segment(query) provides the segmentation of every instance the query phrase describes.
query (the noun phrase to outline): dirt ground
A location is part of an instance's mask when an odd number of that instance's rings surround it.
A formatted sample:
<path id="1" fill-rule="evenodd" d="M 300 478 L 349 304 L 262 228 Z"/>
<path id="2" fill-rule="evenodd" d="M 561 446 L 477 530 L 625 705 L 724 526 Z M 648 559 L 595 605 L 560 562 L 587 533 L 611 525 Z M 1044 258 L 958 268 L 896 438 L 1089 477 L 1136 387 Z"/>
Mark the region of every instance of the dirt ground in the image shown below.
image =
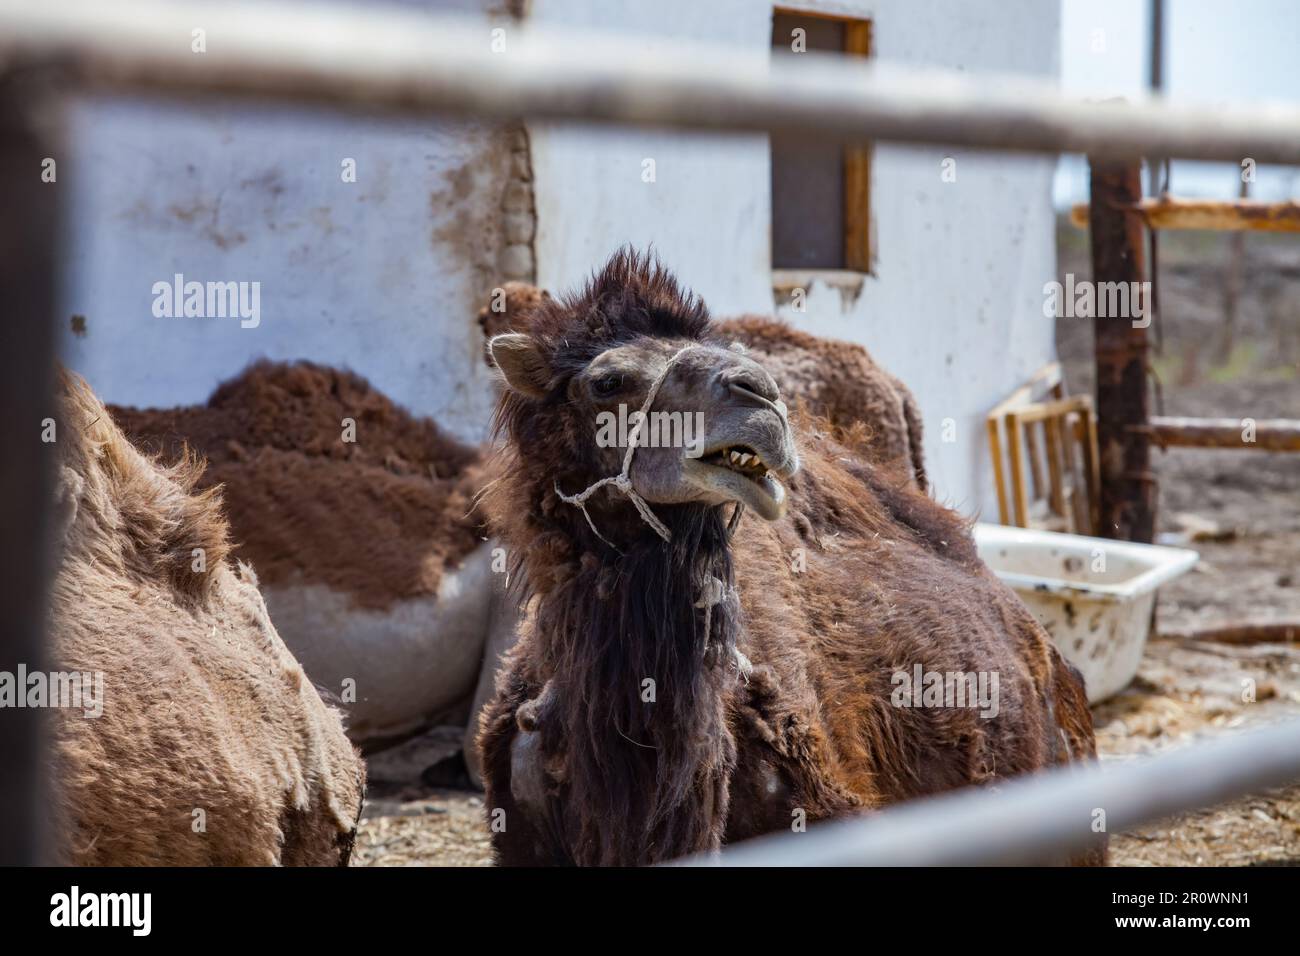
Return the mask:
<path id="1" fill-rule="evenodd" d="M 1300 454 L 1269 454 L 1251 450 L 1211 451 L 1175 449 L 1156 453 L 1153 463 L 1159 481 L 1158 528 L 1163 538 L 1196 549 L 1202 557 L 1192 572 L 1160 590 L 1157 630 L 1166 636 L 1242 622 L 1284 622 L 1298 624 L 1294 642 L 1236 646 L 1166 637 L 1150 640 L 1137 678 L 1125 692 L 1093 709 L 1102 759 L 1117 760 L 1179 746 L 1196 739 L 1300 715 Z M 1259 235 L 1245 238 L 1235 326 L 1227 336 L 1225 292 L 1231 285 L 1232 236 L 1197 233 L 1160 235 L 1160 311 L 1151 328 L 1159 348 L 1152 361 L 1159 387 L 1154 394 L 1157 414 L 1237 418 L 1300 418 L 1300 244 L 1294 237 Z M 1300 786 L 1258 796 L 1112 837 L 1112 861 L 1119 865 L 1300 865 Z M 1091 322 L 1064 318 L 1058 321 L 1057 342 L 1071 393 L 1093 389 Z M 1085 234 L 1065 226 L 1058 237 L 1060 272 L 1090 277 Z M 1186 541 L 1188 528 L 1198 528 L 1197 540 Z"/>
<path id="2" fill-rule="evenodd" d="M 1156 635 L 1149 643 L 1137 678 L 1124 692 L 1093 709 L 1102 760 L 1119 761 L 1300 714 L 1300 456 L 1243 451 L 1173 450 L 1156 454 L 1161 533 L 1168 540 L 1183 540 L 1202 555 L 1196 569 L 1160 591 Z M 1247 239 L 1233 335 L 1226 336 L 1224 292 L 1232 283 L 1224 268 L 1232 250 L 1230 237 L 1190 233 L 1161 236 L 1159 350 L 1152 363 L 1160 384 L 1157 411 L 1162 414 L 1263 419 L 1300 416 L 1300 241 L 1290 237 L 1252 236 Z M 420 782 L 422 770 L 457 750 L 460 731 L 442 727 L 426 737 L 371 759 L 372 788 L 353 865 L 492 865 L 481 795 Z M 1300 786 L 1253 797 L 1111 837 L 1112 862 L 1124 866 L 1203 865 L 1300 865 Z M 1291 643 L 1229 645 L 1169 636 L 1232 622 L 1296 622 L 1297 636 Z M 1086 320 L 1058 320 L 1058 345 L 1071 393 L 1091 391 L 1091 324 Z M 1058 239 L 1060 272 L 1089 278 L 1085 234 L 1063 226 Z"/>

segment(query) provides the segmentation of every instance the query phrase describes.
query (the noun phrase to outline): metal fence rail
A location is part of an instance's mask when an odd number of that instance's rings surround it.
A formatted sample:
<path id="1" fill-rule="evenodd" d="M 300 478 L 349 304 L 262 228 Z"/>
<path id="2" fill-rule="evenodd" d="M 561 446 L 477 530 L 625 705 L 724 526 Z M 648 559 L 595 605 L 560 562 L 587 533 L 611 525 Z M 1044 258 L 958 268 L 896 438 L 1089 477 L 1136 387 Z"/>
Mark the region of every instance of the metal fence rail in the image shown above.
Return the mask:
<path id="1" fill-rule="evenodd" d="M 823 823 L 803 832 L 764 837 L 729 847 L 719 855 L 679 861 L 678 865 L 789 866 L 877 865 L 995 865 L 1040 863 L 1089 843 L 1096 810 L 1105 811 L 1104 827 L 1110 834 L 1300 779 L 1300 719 L 1198 744 L 1150 757 L 1100 765 L 1070 767 L 1003 783 L 995 788 L 957 791 L 942 796 L 909 802 L 870 816 Z"/>
<path id="2" fill-rule="evenodd" d="M 0 605 L 6 610 L 0 629 L 0 671 L 12 677 L 23 667 L 41 671 L 48 661 L 44 637 L 51 566 L 50 488 L 55 471 L 54 445 L 41 442 L 42 420 L 55 415 L 53 368 L 57 327 L 53 319 L 57 293 L 57 238 L 61 196 L 57 190 L 33 187 L 42 160 L 58 146 L 43 134 L 32 92 L 0 70 L 0 298 L 7 312 L 0 326 L 0 402 L 9 423 L 0 464 Z M 47 799 L 45 774 L 46 716 L 41 709 L 0 706 L 0 865 L 48 863 L 45 806 Z"/>
<path id="3" fill-rule="evenodd" d="M 949 145 L 1003 151 L 1078 152 L 1111 157 L 1165 157 L 1300 164 L 1300 106 L 1241 103 L 1208 107 L 1142 100 L 1124 104 L 1081 103 L 1044 80 L 997 78 L 947 71 L 903 70 L 811 53 L 774 63 L 769 52 L 665 39 L 648 50 L 644 38 L 504 24 L 504 51 L 493 52 L 489 23 L 434 17 L 398 8 L 287 3 L 136 2 L 0 0 L 0 61 L 60 62 L 84 83 L 155 92 L 220 93 L 414 113 L 447 111 L 494 117 L 565 118 L 731 130 L 799 131 L 826 136 Z M 191 33 L 205 30 L 207 53 L 192 52 Z"/>

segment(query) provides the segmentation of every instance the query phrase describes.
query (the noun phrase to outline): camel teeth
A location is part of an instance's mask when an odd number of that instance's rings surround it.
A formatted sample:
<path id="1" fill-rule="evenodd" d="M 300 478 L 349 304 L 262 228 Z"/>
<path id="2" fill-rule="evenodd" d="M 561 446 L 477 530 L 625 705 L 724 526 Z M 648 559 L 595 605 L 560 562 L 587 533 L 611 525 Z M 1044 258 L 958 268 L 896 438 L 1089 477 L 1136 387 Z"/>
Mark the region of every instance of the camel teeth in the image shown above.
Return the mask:
<path id="1" fill-rule="evenodd" d="M 747 466 L 751 459 L 751 454 L 746 453 L 741 455 L 739 459 L 739 464 L 742 466 Z"/>
<path id="2" fill-rule="evenodd" d="M 740 458 L 739 452 L 732 450 L 729 457 L 732 462 L 738 462 Z"/>

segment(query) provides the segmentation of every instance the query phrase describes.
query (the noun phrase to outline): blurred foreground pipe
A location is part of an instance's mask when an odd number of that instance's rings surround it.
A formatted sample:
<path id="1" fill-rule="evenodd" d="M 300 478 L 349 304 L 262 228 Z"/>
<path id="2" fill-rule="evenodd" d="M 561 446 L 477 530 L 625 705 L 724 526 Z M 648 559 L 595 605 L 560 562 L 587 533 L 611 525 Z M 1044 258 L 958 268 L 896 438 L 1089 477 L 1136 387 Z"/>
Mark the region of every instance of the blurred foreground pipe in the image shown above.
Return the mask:
<path id="1" fill-rule="evenodd" d="M 0 300 L 6 313 L 0 323 L 0 406 L 5 418 L 5 446 L 0 456 L 0 606 L 5 612 L 0 631 L 0 670 L 15 680 L 20 668 L 29 673 L 48 668 L 44 644 L 51 559 L 48 534 L 49 488 L 54 445 L 42 442 L 43 420 L 54 417 L 53 380 L 56 237 L 58 182 L 42 182 L 46 159 L 57 159 L 35 124 L 41 100 L 37 78 L 0 72 L 0 251 Z M 45 805 L 44 710 L 22 707 L 0 707 L 0 865 L 29 865 L 46 860 L 43 824 Z M 26 686 L 15 690 L 25 698 Z"/>
<path id="2" fill-rule="evenodd" d="M 1038 863 L 1084 847 L 1096 836 L 1092 829 L 1098 810 L 1104 811 L 1106 831 L 1113 833 L 1300 780 L 1300 721 L 1294 720 L 1262 729 L 1190 745 L 1151 757 L 1058 769 L 1005 782 L 994 788 L 971 788 L 895 806 L 870 815 L 813 825 L 805 832 L 766 836 L 727 847 L 719 855 L 690 858 L 671 865 L 804 866 L 868 865 L 881 866 L 970 866 Z"/>
<path id="3" fill-rule="evenodd" d="M 1063 95 L 1053 80 L 898 67 L 809 52 L 774 63 L 767 46 L 759 49 L 566 28 L 430 16 L 401 7 L 287 2 L 230 3 L 145 0 L 0 1 L 0 58 L 60 62 L 77 81 L 94 87 L 148 92 L 224 94 L 402 113 L 460 112 L 481 117 L 582 120 L 758 132 L 785 131 L 843 139 L 907 142 L 1007 151 L 1074 152 L 1109 158 L 1165 157 L 1300 164 L 1300 105 L 1252 103 L 1180 104 L 1145 98 L 1124 104 L 1086 102 Z"/>

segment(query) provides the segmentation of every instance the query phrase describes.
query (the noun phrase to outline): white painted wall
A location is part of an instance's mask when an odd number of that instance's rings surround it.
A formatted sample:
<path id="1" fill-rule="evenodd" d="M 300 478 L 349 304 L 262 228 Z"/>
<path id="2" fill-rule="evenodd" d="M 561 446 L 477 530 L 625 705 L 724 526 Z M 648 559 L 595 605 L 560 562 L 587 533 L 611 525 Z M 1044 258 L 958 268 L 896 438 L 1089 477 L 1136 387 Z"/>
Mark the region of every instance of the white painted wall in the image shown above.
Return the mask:
<path id="1" fill-rule="evenodd" d="M 1053 325 L 1042 316 L 1042 285 L 1055 274 L 1054 224 L 1049 195 L 1055 160 L 881 146 L 874 152 L 872 196 L 876 265 L 855 302 L 845 305 L 839 290 L 820 283 L 810 289 L 805 313 L 780 309 L 788 321 L 816 333 L 860 342 L 916 392 L 925 418 L 927 459 L 938 496 L 964 511 L 997 517 L 982 423 L 988 409 L 1054 355 Z M 663 258 L 721 315 L 771 311 L 769 162 L 766 139 L 603 131 L 535 126 L 532 135 L 539 226 L 536 252 L 539 283 L 554 290 L 578 283 L 618 245 L 654 243 Z M 979 71 L 1058 75 L 1059 19 L 1058 5 L 1034 0 L 860 0 L 792 2 L 781 6 L 870 18 L 879 59 Z M 768 56 L 772 4 L 755 0 L 660 0 L 654 3 L 621 3 L 596 0 L 532 0 L 532 21 L 625 29 L 668 43 L 676 36 L 731 43 Z M 949 154 L 957 160 L 957 182 L 941 182 L 940 161 Z M 641 182 L 641 161 L 656 159 L 656 183 Z M 942 442 L 944 418 L 955 424 L 955 442 Z"/>
<path id="2" fill-rule="evenodd" d="M 350 367 L 417 413 L 430 414 L 464 438 L 482 438 L 493 399 L 474 316 L 493 286 L 500 203 L 509 161 L 500 130 L 474 123 L 380 121 L 206 102 L 200 105 L 118 99 L 77 103 L 70 112 L 68 157 L 60 157 L 59 184 L 70 191 L 62 313 L 86 316 L 86 335 L 66 337 L 64 358 L 109 402 L 161 406 L 204 402 L 215 385 L 258 357 L 311 360 Z M 261 322 L 257 328 L 242 328 L 236 319 L 154 318 L 152 286 L 180 272 L 189 280 L 261 282 Z M 488 0 L 415 0 L 409 5 L 481 13 L 493 6 Z M 342 159 L 357 160 L 357 182 L 342 182 Z"/>
<path id="3" fill-rule="evenodd" d="M 382 122 L 281 110 L 117 100 L 80 102 L 71 112 L 70 153 L 60 164 L 60 186 L 71 191 L 63 313 L 86 316 L 85 337 L 68 336 L 65 357 L 110 402 L 143 405 L 195 404 L 254 357 L 305 358 L 354 368 L 400 402 L 471 439 L 484 435 L 492 397 L 474 315 L 492 284 L 507 155 L 494 128 L 474 124 Z M 953 154 L 959 163 L 957 183 L 940 182 L 941 149 L 877 148 L 871 185 L 877 264 L 856 301 L 845 307 L 838 289 L 813 285 L 805 313 L 782 313 L 809 331 L 861 342 L 916 391 L 925 416 L 930 469 L 941 497 L 967 510 L 993 511 L 982 425 L 984 411 L 1054 354 L 1052 323 L 1041 316 L 1042 285 L 1055 274 L 1050 160 Z M 769 162 L 766 138 L 533 125 L 531 129 L 538 223 L 536 246 L 539 284 L 554 290 L 578 284 L 620 244 L 652 245 L 719 314 L 771 313 Z M 861 0 L 792 2 L 783 5 L 872 18 L 878 57 L 967 69 L 1056 74 L 1059 38 L 1057 5 L 1033 0 Z M 734 44 L 764 59 L 769 55 L 771 4 L 758 0 L 655 0 L 531 0 L 531 21 L 630 31 L 652 46 L 681 37 Z M 154 318 L 151 287 L 178 272 L 193 280 L 261 281 L 262 324 L 245 330 L 234 320 Z M 412 5 L 486 13 L 501 5 L 493 0 L 408 0 Z M 339 179 L 344 156 L 358 160 L 358 183 Z M 941 442 L 944 418 L 956 422 L 956 442 Z M 655 159 L 655 183 L 641 181 L 644 159 Z"/>
<path id="4" fill-rule="evenodd" d="M 547 289 L 563 289 L 579 284 L 622 243 L 654 247 L 662 258 L 717 311 L 771 311 L 769 161 L 766 136 L 717 135 L 530 123 L 538 226 L 536 242 L 538 283 Z M 648 51 L 670 44 L 677 38 L 733 43 L 764 61 L 770 54 L 770 6 L 753 0 L 670 0 L 648 3 L 590 0 L 532 0 L 528 20 L 548 27 L 581 26 L 596 30 L 626 31 L 643 39 Z M 643 161 L 655 161 L 655 182 L 642 181 Z"/>

